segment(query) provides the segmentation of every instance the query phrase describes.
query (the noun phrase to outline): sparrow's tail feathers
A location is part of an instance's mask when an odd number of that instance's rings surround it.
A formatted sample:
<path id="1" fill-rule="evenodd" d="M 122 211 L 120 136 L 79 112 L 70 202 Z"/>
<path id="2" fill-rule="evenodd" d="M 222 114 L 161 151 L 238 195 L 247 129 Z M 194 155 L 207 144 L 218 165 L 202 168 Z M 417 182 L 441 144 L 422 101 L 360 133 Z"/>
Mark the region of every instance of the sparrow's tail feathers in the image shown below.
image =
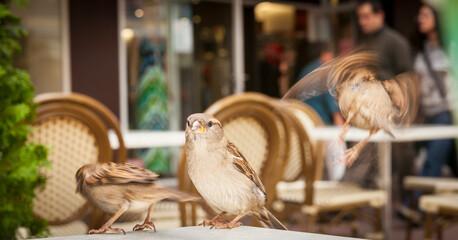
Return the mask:
<path id="1" fill-rule="evenodd" d="M 196 201 L 200 201 L 203 199 L 200 197 L 196 196 L 192 194 L 187 193 L 177 190 L 167 188 L 163 188 L 162 190 L 166 196 L 165 199 L 168 199 L 177 202 L 183 202 Z"/>
<path id="2" fill-rule="evenodd" d="M 265 208 L 263 208 L 259 213 L 259 219 L 258 219 L 262 224 L 263 226 L 268 228 L 284 230 L 288 230 L 274 215 Z"/>

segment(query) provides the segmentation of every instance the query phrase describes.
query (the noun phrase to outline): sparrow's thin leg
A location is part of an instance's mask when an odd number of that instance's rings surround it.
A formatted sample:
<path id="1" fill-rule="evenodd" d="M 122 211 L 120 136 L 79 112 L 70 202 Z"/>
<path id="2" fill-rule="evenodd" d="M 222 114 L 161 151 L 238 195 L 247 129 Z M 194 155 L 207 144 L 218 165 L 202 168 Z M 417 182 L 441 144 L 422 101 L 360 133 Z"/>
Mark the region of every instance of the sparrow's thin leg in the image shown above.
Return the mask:
<path id="1" fill-rule="evenodd" d="M 121 232 L 125 235 L 126 234 L 124 230 L 119 228 L 111 228 L 111 225 L 128 209 L 129 203 L 128 201 L 125 201 L 121 207 L 100 229 L 94 230 L 96 229 L 91 229 L 89 232 L 89 234 L 97 234 L 104 233 L 108 231 L 115 232 Z"/>
<path id="2" fill-rule="evenodd" d="M 380 130 L 378 129 L 374 129 L 376 130 L 371 130 L 369 136 L 364 139 L 355 145 L 351 148 L 345 151 L 345 158 L 342 160 L 340 161 L 345 161 L 346 164 L 349 168 L 351 166 L 354 161 L 355 161 L 362 149 L 368 142 L 371 136 Z"/>
<path id="3" fill-rule="evenodd" d="M 217 215 L 209 222 L 205 220 L 203 220 L 203 222 L 198 225 L 201 226 L 213 226 L 221 220 L 218 219 L 227 213 L 227 212 L 224 211 L 222 212 Z"/>
<path id="4" fill-rule="evenodd" d="M 133 231 L 141 231 L 147 228 L 150 229 L 154 229 L 154 232 L 156 232 L 156 228 L 153 222 L 151 221 L 150 220 L 150 216 L 154 206 L 154 203 L 150 205 L 148 210 L 147 215 L 145 219 L 143 224 L 138 224 L 134 226 Z"/>
<path id="5" fill-rule="evenodd" d="M 348 131 L 349 129 L 350 124 L 354 116 L 354 113 L 352 112 L 350 112 L 343 126 L 343 129 L 340 135 L 339 136 L 338 144 L 341 145 L 343 145 L 344 141 L 344 137 Z"/>
<path id="6" fill-rule="evenodd" d="M 233 220 L 228 223 L 219 223 L 214 225 L 213 227 L 225 229 L 231 229 L 242 225 L 242 223 L 238 222 L 238 220 L 246 215 L 245 213 L 240 213 L 242 214 L 237 215 Z"/>
<path id="7" fill-rule="evenodd" d="M 227 213 L 228 212 L 224 211 L 222 212 L 217 215 L 211 220 L 212 222 L 216 221 L 221 217 Z"/>

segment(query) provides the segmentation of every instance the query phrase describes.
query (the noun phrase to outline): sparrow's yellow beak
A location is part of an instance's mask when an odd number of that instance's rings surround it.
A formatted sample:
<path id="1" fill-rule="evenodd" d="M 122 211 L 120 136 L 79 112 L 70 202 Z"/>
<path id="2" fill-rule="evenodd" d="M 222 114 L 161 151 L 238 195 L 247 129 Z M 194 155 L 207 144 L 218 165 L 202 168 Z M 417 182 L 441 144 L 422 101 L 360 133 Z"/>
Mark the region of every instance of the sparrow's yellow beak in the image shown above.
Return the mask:
<path id="1" fill-rule="evenodd" d="M 198 121 L 197 120 L 192 123 L 192 128 L 191 128 L 194 133 L 203 133 L 205 131 L 205 127 Z"/>

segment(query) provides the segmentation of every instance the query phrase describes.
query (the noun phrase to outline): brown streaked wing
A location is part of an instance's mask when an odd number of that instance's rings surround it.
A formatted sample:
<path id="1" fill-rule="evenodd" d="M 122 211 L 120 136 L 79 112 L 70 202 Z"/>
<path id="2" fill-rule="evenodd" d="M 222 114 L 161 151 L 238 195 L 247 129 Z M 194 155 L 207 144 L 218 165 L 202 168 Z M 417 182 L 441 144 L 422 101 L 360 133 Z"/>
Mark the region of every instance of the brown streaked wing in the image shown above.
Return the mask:
<path id="1" fill-rule="evenodd" d="M 232 142 L 227 145 L 227 149 L 230 153 L 232 155 L 233 165 L 237 170 L 246 176 L 252 181 L 253 181 L 258 188 L 263 192 L 266 197 L 266 193 L 265 189 L 260 179 L 256 173 L 249 164 L 248 162 L 239 150 Z"/>
<path id="2" fill-rule="evenodd" d="M 395 120 L 397 124 L 404 125 L 408 125 L 414 121 L 418 112 L 420 87 L 419 82 L 418 75 L 413 72 L 405 72 L 407 73 L 402 73 L 389 80 L 383 81 L 383 85 L 390 96 L 392 100 L 394 105 L 398 108 L 398 112 Z"/>
<path id="3" fill-rule="evenodd" d="M 85 178 L 87 184 L 95 184 L 99 185 L 106 184 L 124 184 L 129 183 L 150 184 L 156 181 L 158 177 L 158 174 L 146 169 L 138 167 L 134 165 L 126 163 L 125 164 L 107 163 L 97 164 L 97 167 L 88 172 Z"/>

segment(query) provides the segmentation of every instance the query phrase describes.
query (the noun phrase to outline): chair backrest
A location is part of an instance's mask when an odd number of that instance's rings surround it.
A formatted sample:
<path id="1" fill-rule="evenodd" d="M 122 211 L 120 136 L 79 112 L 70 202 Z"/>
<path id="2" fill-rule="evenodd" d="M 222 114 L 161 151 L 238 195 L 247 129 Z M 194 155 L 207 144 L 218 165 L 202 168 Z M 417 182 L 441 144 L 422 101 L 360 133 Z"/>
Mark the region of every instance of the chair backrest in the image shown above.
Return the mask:
<path id="1" fill-rule="evenodd" d="M 289 122 L 288 118 L 282 113 L 277 111 L 274 99 L 258 93 L 246 93 L 229 96 L 216 102 L 208 108 L 205 112 L 214 116 L 222 123 L 224 131 L 229 140 L 235 144 L 244 155 L 249 163 L 258 174 L 266 189 L 268 200 L 266 207 L 276 198 L 276 184 L 280 179 L 289 153 L 288 149 L 289 143 L 289 134 L 287 126 Z M 190 191 L 192 184 L 187 173 L 185 155 L 183 150 L 180 161 L 179 170 L 179 188 L 184 191 Z M 186 222 L 182 216 L 182 224 L 186 226 Z"/>
<path id="2" fill-rule="evenodd" d="M 282 179 L 284 181 L 294 181 L 301 177 L 303 172 L 302 171 L 305 158 L 311 158 L 312 154 L 305 152 L 305 157 L 301 154 L 299 149 L 301 141 L 299 140 L 298 131 L 304 131 L 303 138 L 305 138 L 311 143 L 315 167 L 314 178 L 316 180 L 321 180 L 324 166 L 325 143 L 321 141 L 317 141 L 310 138 L 307 133 L 308 130 L 317 127 L 324 126 L 324 123 L 314 109 L 302 102 L 295 100 L 283 100 L 279 103 L 283 109 L 287 109 L 287 112 L 300 123 L 299 128 L 294 134 L 291 134 L 290 153 L 284 172 Z"/>
<path id="3" fill-rule="evenodd" d="M 39 104 L 36 120 L 33 125 L 34 129 L 29 136 L 28 141 L 42 144 L 49 147 L 48 157 L 52 164 L 50 169 L 41 169 L 47 177 L 46 187 L 43 191 L 37 192 L 37 196 L 34 202 L 34 214 L 47 220 L 52 225 L 64 224 L 85 216 L 89 206 L 86 200 L 79 194 L 75 193 L 76 185 L 74 174 L 83 164 L 113 161 L 114 154 L 109 142 L 108 129 L 113 129 L 118 138 L 119 146 L 117 153 L 117 162 L 124 162 L 126 158 L 126 150 L 117 119 L 110 110 L 94 99 L 84 95 L 75 93 L 47 93 L 36 96 L 35 102 Z"/>
<path id="4" fill-rule="evenodd" d="M 301 176 L 305 178 L 305 204 L 309 205 L 313 204 L 314 194 L 314 184 L 315 180 L 321 180 L 324 162 L 324 143 L 311 140 L 306 131 L 312 127 L 324 125 L 317 114 L 308 106 L 301 102 L 294 100 L 284 100 L 278 102 L 279 108 L 285 109 L 288 116 L 295 131 L 292 135 L 292 140 L 290 146 L 291 153 L 284 171 L 283 179 L 291 181 Z M 300 172 L 296 170 L 300 168 Z"/>

